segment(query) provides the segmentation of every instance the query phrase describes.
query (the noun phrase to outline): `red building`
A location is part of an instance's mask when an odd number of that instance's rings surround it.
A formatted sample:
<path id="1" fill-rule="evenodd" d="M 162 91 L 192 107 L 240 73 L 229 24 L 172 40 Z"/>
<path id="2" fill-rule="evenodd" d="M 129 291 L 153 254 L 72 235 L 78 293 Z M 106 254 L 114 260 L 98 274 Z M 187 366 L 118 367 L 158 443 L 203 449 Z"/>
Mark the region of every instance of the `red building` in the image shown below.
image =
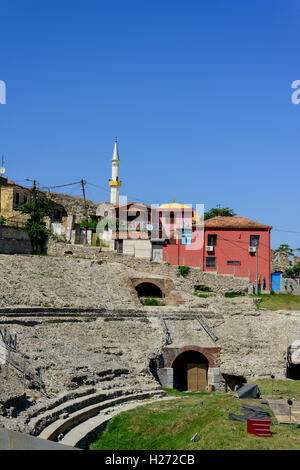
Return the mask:
<path id="1" fill-rule="evenodd" d="M 253 221 L 243 217 L 216 217 L 205 221 L 202 236 L 203 244 L 195 249 L 192 248 L 196 241 L 197 227 L 197 223 L 194 223 L 190 235 L 190 240 L 186 235 L 186 231 L 182 230 L 177 230 L 177 238 L 171 243 L 165 243 L 163 249 L 163 261 L 176 265 L 195 266 L 200 267 L 203 271 L 212 272 L 219 274 L 226 274 L 249 279 L 251 283 L 256 284 L 256 272 L 258 269 L 258 280 L 262 290 L 270 291 L 270 278 L 271 274 L 270 269 L 270 232 L 272 227 L 264 224 Z"/>
<path id="2" fill-rule="evenodd" d="M 258 281 L 263 291 L 269 291 L 271 282 L 270 233 L 272 227 L 243 217 L 215 217 L 202 223 L 200 217 L 191 207 L 173 202 L 156 208 L 137 203 L 131 202 L 124 205 L 116 207 L 116 218 L 120 220 L 120 225 L 117 230 L 112 236 L 112 249 L 121 253 L 153 260 L 159 262 L 163 261 L 175 265 L 198 267 L 204 271 L 234 276 L 248 279 L 252 284 L 256 284 L 256 275 L 258 271 Z M 127 225 L 123 230 L 121 221 Z"/>

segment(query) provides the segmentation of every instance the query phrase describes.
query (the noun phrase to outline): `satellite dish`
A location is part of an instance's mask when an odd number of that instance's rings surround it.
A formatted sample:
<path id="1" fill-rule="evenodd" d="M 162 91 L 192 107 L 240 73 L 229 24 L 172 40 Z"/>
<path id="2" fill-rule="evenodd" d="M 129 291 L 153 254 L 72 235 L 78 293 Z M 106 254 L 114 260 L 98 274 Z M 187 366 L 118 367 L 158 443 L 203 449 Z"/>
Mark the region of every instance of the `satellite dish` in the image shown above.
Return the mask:
<path id="1" fill-rule="evenodd" d="M 152 231 L 153 229 L 153 225 L 151 224 L 147 224 L 146 227 L 148 231 Z"/>
<path id="2" fill-rule="evenodd" d="M 0 167 L 0 173 L 1 175 L 5 173 L 5 171 L 6 171 L 4 167 Z"/>

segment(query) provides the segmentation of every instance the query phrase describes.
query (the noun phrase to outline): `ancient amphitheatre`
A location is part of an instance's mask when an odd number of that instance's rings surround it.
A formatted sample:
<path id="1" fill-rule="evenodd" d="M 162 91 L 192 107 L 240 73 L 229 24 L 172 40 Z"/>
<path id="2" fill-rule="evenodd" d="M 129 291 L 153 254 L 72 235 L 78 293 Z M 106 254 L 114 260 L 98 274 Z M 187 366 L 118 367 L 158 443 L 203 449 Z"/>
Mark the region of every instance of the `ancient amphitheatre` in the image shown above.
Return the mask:
<path id="1" fill-rule="evenodd" d="M 19 367 L 1 365 L 1 383 L 0 396 L 1 408 L 0 423 L 7 428 L 54 440 L 60 435 L 65 443 L 75 445 L 110 415 L 141 402 L 155 400 L 164 396 L 162 386 L 184 388 L 186 384 L 186 367 L 188 362 L 198 362 L 206 365 L 207 383 L 220 391 L 246 380 L 267 377 L 274 373 L 278 379 L 286 378 L 287 346 L 295 340 L 300 329 L 299 311 L 274 311 L 258 308 L 251 296 L 246 295 L 230 298 L 223 296 L 227 292 L 248 293 L 250 287 L 247 280 L 205 273 L 193 267 L 186 277 L 180 276 L 176 266 L 154 263 L 108 252 L 99 252 L 98 248 L 66 245 L 52 242 L 48 248 L 48 256 L 16 255 L 0 255 L 0 327 L 17 336 L 16 350 L 11 352 L 11 358 Z M 148 307 L 142 304 L 138 294 L 152 288 L 160 291 L 164 305 Z M 200 284 L 210 288 L 212 294 L 201 297 L 193 295 Z M 40 384 L 30 378 L 30 372 L 42 372 Z M 28 376 L 25 381 L 21 366 L 25 356 Z M 81 426 L 80 438 L 74 436 L 74 425 Z"/>

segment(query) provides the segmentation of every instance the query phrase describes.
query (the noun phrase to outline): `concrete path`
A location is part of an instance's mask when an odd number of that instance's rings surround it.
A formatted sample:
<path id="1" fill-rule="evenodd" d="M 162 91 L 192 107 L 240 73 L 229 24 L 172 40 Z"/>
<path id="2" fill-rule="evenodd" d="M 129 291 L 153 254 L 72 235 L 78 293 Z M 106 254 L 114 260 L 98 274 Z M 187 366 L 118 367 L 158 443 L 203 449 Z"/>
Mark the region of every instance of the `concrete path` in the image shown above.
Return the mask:
<path id="1" fill-rule="evenodd" d="M 97 415 L 85 421 L 72 429 L 66 434 L 60 442 L 62 444 L 74 447 L 85 448 L 96 438 L 98 433 L 105 425 L 109 421 L 115 416 L 121 413 L 135 408 L 140 406 L 144 406 L 153 403 L 159 403 L 163 401 L 172 400 L 181 397 L 162 397 L 164 398 L 143 401 L 133 402 L 118 406 L 117 407 L 107 408 Z"/>
<path id="2" fill-rule="evenodd" d="M 77 450 L 72 447 L 63 445 L 52 441 L 47 441 L 43 439 L 26 434 L 10 430 L 4 428 L 0 428 L 0 451 L 7 450 Z"/>
<path id="3" fill-rule="evenodd" d="M 279 424 L 290 423 L 290 412 L 289 407 L 286 400 L 268 400 L 269 405 L 275 416 Z M 291 410 L 291 423 L 300 424 L 300 401 L 294 401 Z"/>

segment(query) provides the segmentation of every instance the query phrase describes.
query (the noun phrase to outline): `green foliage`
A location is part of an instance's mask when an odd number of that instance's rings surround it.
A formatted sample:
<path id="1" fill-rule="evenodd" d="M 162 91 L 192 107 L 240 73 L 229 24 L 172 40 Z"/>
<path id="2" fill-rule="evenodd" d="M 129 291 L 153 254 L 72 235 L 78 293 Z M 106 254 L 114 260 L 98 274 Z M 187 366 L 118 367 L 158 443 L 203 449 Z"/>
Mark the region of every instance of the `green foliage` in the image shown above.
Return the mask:
<path id="1" fill-rule="evenodd" d="M 179 273 L 181 276 L 186 277 L 188 274 L 190 270 L 190 267 L 186 266 L 181 266 L 179 265 L 178 267 Z"/>
<path id="2" fill-rule="evenodd" d="M 286 277 L 295 278 L 295 277 L 300 275 L 300 264 L 298 264 L 293 267 L 288 269 L 286 269 L 285 273 Z"/>
<path id="3" fill-rule="evenodd" d="M 206 212 L 204 212 L 204 220 L 207 220 L 217 216 L 228 216 L 232 217 L 236 216 L 236 212 L 232 209 L 228 208 L 224 208 L 218 207 L 217 208 L 213 208 Z"/>
<path id="4" fill-rule="evenodd" d="M 213 292 L 210 287 L 203 285 L 199 285 L 195 288 L 195 291 L 212 292 Z"/>
<path id="5" fill-rule="evenodd" d="M 233 392 L 226 393 L 203 391 L 189 394 L 165 389 L 168 395 L 173 396 L 172 400 L 162 401 L 138 407 L 115 416 L 108 424 L 106 430 L 100 433 L 95 443 L 90 446 L 91 451 L 95 449 L 126 450 L 214 450 L 278 450 L 282 449 L 291 450 L 299 450 L 300 429 L 295 426 L 291 429 L 285 424 L 275 426 L 271 424 L 272 437 L 266 439 L 247 433 L 245 423 L 228 419 L 229 413 L 238 413 L 241 407 L 241 401 L 236 399 Z M 294 396 L 297 401 L 300 396 L 300 390 L 299 381 L 290 380 L 280 381 L 274 380 L 274 387 L 277 398 L 287 399 Z M 254 380 L 258 385 L 263 397 L 267 399 L 272 398 L 272 383 L 271 379 Z M 245 400 L 246 404 L 256 405 L 258 404 L 271 414 L 272 422 L 277 422 L 268 405 L 259 404 L 257 400 Z M 195 442 L 191 442 L 191 437 L 198 431 L 199 437 Z M 198 406 L 203 401 L 203 406 Z"/>
<path id="6" fill-rule="evenodd" d="M 4 226 L 6 221 L 6 218 L 4 216 L 0 216 L 0 226 Z"/>
<path id="7" fill-rule="evenodd" d="M 30 237 L 32 248 L 33 254 L 43 253 L 44 244 L 46 240 L 51 233 L 47 228 L 45 223 L 44 218 L 51 215 L 51 203 L 50 198 L 42 196 L 37 194 L 35 188 L 33 188 L 31 201 L 20 206 L 17 210 L 21 213 L 30 215 L 30 219 L 26 222 L 25 229 Z"/>
<path id="8" fill-rule="evenodd" d="M 226 292 L 224 296 L 227 298 L 232 298 L 241 296 L 245 296 L 245 293 L 237 292 Z"/>
<path id="9" fill-rule="evenodd" d="M 281 244 L 275 251 L 275 253 L 284 252 L 290 255 L 293 255 L 293 252 L 298 250 L 299 249 L 294 250 L 287 244 Z"/>
<path id="10" fill-rule="evenodd" d="M 93 230 L 97 228 L 97 226 L 98 222 L 95 220 L 89 220 L 88 223 L 88 229 Z M 84 220 L 83 219 L 80 223 L 80 227 L 83 229 L 84 229 L 86 225 L 86 221 Z"/>
<path id="11" fill-rule="evenodd" d="M 300 296 L 289 293 L 276 293 L 275 295 L 267 294 L 251 294 L 251 297 L 258 299 L 261 299 L 260 307 L 266 308 L 273 311 L 280 310 L 289 310 L 300 311 Z"/>
<path id="12" fill-rule="evenodd" d="M 203 294 L 198 291 L 197 291 L 193 294 L 196 296 L 200 298 L 208 298 L 212 296 L 215 296 L 213 295 L 207 294 Z"/>
<path id="13" fill-rule="evenodd" d="M 150 297 L 143 300 L 143 305 L 146 306 L 164 306 L 165 304 L 161 301 L 156 298 Z"/>

